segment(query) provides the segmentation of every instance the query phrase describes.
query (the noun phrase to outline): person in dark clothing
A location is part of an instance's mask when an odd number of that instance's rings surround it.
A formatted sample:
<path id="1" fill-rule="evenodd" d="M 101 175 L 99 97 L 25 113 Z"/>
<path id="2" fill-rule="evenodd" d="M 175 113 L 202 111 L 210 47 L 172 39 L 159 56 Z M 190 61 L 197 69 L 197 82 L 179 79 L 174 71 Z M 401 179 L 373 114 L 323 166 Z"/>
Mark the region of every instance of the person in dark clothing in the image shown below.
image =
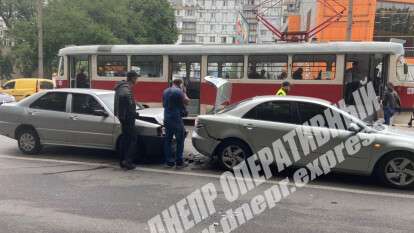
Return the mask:
<path id="1" fill-rule="evenodd" d="M 187 166 L 183 159 L 183 155 L 185 135 L 185 130 L 183 120 L 184 113 L 186 112 L 185 107 L 189 102 L 188 98 L 181 88 L 182 83 L 182 79 L 178 78 L 174 78 L 172 87 L 166 89 L 163 93 L 164 120 L 164 124 L 166 131 L 166 137 L 164 143 L 164 149 L 166 164 L 167 167 L 173 167 L 182 168 Z M 172 154 L 172 140 L 175 135 L 177 145 L 175 161 Z"/>
<path id="2" fill-rule="evenodd" d="M 303 68 L 299 68 L 293 73 L 292 78 L 296 80 L 302 80 L 303 78 Z"/>
<path id="3" fill-rule="evenodd" d="M 89 88 L 88 79 L 85 73 L 85 68 L 82 67 L 80 70 L 80 71 L 76 76 L 76 87 L 79 88 Z"/>
<path id="4" fill-rule="evenodd" d="M 135 169 L 135 165 L 133 163 L 134 157 L 136 153 L 137 139 L 137 134 L 135 130 L 135 121 L 137 117 L 140 117 L 136 111 L 136 105 L 133 90 L 134 85 L 137 83 L 138 75 L 135 71 L 131 71 L 127 73 L 127 81 L 121 81 L 115 88 L 115 103 L 114 110 L 115 114 L 118 118 L 121 123 L 122 129 L 122 135 L 120 147 L 120 167 L 124 169 L 129 170 Z"/>
<path id="5" fill-rule="evenodd" d="M 400 102 L 398 94 L 396 93 L 392 84 L 388 82 L 387 87 L 387 88 L 384 94 L 383 104 L 384 118 L 384 122 L 387 126 L 391 124 L 391 119 L 396 112 L 400 105 L 399 101 Z"/>

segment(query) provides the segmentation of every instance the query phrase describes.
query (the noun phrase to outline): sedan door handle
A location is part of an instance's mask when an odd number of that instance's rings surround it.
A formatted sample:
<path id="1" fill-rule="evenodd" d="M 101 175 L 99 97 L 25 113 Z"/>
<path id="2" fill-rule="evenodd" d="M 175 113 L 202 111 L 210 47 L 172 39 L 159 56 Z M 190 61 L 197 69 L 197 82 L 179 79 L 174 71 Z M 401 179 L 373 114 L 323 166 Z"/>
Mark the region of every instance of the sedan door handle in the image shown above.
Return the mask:
<path id="1" fill-rule="evenodd" d="M 254 129 L 254 125 L 252 124 L 246 124 L 244 125 L 247 130 L 253 130 Z"/>
<path id="2" fill-rule="evenodd" d="M 28 115 L 32 116 L 36 115 L 37 112 L 35 111 L 30 111 L 29 110 Z"/>
<path id="3" fill-rule="evenodd" d="M 79 119 L 78 118 L 77 116 L 70 116 L 70 119 L 75 121 Z"/>

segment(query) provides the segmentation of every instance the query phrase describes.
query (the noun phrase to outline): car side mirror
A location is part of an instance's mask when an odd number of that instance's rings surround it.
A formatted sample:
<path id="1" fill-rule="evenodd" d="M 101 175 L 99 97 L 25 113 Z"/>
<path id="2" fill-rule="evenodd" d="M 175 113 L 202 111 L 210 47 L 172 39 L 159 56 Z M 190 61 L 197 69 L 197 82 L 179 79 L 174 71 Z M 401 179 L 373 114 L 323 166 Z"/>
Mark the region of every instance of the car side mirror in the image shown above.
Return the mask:
<path id="1" fill-rule="evenodd" d="M 93 109 L 93 114 L 97 116 L 108 117 L 109 115 L 105 110 L 101 109 L 95 109 L 94 111 Z"/>
<path id="2" fill-rule="evenodd" d="M 408 74 L 409 70 L 408 72 L 408 64 L 404 64 L 404 74 Z"/>
<path id="3" fill-rule="evenodd" d="M 353 123 L 350 123 L 347 129 L 347 130 L 356 134 L 360 132 L 361 130 L 361 129 L 357 124 L 352 122 Z"/>

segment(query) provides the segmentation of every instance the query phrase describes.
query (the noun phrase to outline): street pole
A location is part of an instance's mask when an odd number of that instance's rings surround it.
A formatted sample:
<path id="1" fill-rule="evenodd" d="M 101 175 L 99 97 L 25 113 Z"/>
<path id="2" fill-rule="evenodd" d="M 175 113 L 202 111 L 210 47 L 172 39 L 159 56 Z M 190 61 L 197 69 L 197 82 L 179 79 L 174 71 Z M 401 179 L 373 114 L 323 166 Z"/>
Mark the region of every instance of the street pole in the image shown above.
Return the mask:
<path id="1" fill-rule="evenodd" d="M 353 0 L 349 0 L 348 3 L 348 14 L 347 25 L 347 29 L 346 40 L 348 41 L 352 41 L 352 36 L 353 18 Z"/>
<path id="2" fill-rule="evenodd" d="M 38 78 L 42 78 L 44 77 L 43 54 L 43 21 L 42 23 L 43 15 L 43 0 L 37 0 L 37 21 L 38 41 Z"/>

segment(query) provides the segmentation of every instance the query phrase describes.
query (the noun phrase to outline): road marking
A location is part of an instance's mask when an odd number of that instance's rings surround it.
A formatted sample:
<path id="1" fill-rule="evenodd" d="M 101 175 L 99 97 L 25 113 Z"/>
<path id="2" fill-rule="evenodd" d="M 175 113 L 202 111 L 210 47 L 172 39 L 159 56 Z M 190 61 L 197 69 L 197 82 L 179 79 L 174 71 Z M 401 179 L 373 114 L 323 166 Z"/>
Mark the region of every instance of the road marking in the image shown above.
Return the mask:
<path id="1" fill-rule="evenodd" d="M 314 184 L 308 184 L 302 189 L 311 188 L 309 189 L 325 190 L 342 192 L 367 195 L 389 197 L 410 199 L 414 199 L 414 195 L 411 194 L 393 193 L 378 191 L 358 190 L 349 188 L 334 187 Z M 32 158 L 26 157 L 17 157 L 4 155 L 0 155 L 0 159 L 10 159 L 31 161 L 50 162 L 68 164 L 78 165 L 95 166 L 104 166 L 110 168 L 120 168 L 117 166 L 112 164 L 104 163 L 82 162 L 78 161 L 59 160 L 53 159 Z M 191 176 L 199 177 L 220 179 L 221 175 L 202 173 L 184 171 L 172 170 L 167 168 L 163 169 L 154 168 L 138 167 L 134 170 L 139 171 L 150 172 L 164 174 L 169 174 Z M 271 184 L 279 184 L 279 181 L 272 180 L 268 180 L 264 183 Z M 289 186 L 295 187 L 294 183 L 290 183 Z"/>

